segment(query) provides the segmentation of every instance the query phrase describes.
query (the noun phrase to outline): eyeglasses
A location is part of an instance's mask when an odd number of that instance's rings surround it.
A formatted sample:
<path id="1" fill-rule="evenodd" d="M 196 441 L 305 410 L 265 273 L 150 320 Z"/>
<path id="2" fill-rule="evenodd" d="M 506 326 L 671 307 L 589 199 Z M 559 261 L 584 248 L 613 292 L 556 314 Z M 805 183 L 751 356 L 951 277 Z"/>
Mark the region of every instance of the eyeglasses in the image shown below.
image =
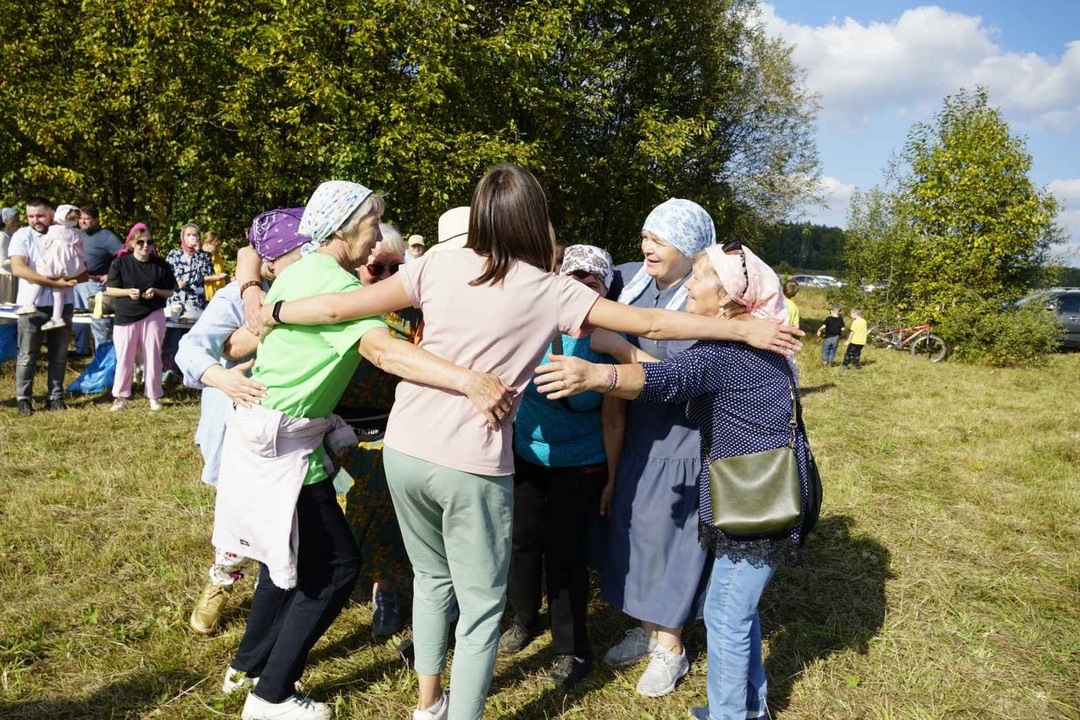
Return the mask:
<path id="1" fill-rule="evenodd" d="M 745 252 L 740 242 L 736 240 L 732 240 L 722 245 L 722 251 L 726 253 L 738 250 L 741 259 L 742 269 L 747 287 L 749 286 L 748 272 L 747 269 Z"/>
<path id="2" fill-rule="evenodd" d="M 134 242 L 134 246 L 142 247 L 146 246 L 147 247 L 154 247 L 154 240 L 138 240 Z"/>
<path id="3" fill-rule="evenodd" d="M 373 276 L 378 277 L 382 277 L 385 275 L 393 275 L 399 270 L 401 263 L 393 263 L 389 264 L 379 263 L 372 263 L 366 266 L 367 271 Z"/>

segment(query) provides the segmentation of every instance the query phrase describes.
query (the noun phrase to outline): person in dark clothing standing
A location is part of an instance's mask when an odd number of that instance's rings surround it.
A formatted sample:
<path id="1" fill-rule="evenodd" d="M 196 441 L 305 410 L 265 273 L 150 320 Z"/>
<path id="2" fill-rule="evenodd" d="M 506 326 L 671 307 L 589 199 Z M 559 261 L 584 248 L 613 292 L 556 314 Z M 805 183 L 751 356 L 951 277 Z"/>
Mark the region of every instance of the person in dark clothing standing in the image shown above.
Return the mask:
<path id="1" fill-rule="evenodd" d="M 845 326 L 839 306 L 831 306 L 830 311 L 830 316 L 826 318 L 823 324 L 817 331 L 818 337 L 823 337 L 822 354 L 822 363 L 826 366 L 832 366 L 841 335 Z"/>
<path id="2" fill-rule="evenodd" d="M 92 308 L 94 297 L 100 292 L 104 292 L 110 266 L 124 245 L 123 241 L 111 230 L 100 226 L 98 208 L 91 202 L 80 207 L 79 225 L 84 234 L 84 250 L 89 278 L 86 282 L 78 284 L 75 288 L 76 308 Z M 112 322 L 110 318 L 96 318 L 91 321 L 89 330 L 84 324 L 73 327 L 74 341 L 76 352 L 83 355 L 89 355 L 91 350 L 89 340 L 92 334 L 95 349 L 103 343 L 111 340 Z"/>

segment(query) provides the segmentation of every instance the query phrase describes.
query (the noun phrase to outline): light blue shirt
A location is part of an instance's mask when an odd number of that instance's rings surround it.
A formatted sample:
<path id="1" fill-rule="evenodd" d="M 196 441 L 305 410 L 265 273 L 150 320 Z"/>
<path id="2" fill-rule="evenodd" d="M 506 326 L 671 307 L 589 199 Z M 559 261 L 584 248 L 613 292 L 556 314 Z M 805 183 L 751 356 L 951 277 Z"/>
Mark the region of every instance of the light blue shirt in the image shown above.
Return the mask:
<path id="1" fill-rule="evenodd" d="M 219 390 L 205 386 L 201 381 L 202 374 L 214 363 L 229 368 L 236 364 L 222 357 L 226 341 L 233 332 L 244 325 L 243 305 L 238 284 L 235 280 L 217 292 L 192 328 L 180 341 L 174 360 L 183 374 L 184 385 L 202 390 L 200 419 L 195 434 L 195 441 L 204 459 L 202 481 L 216 487 L 222 446 L 225 432 L 225 419 L 232 401 Z"/>

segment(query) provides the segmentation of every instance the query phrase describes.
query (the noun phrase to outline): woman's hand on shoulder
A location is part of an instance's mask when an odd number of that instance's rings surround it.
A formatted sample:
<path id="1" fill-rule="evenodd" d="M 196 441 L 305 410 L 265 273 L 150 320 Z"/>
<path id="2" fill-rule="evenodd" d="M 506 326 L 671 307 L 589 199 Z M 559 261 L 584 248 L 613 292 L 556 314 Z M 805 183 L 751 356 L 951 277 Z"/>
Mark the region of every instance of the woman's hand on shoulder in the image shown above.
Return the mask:
<path id="1" fill-rule="evenodd" d="M 550 355 L 548 363 L 535 368 L 536 376 L 535 382 L 539 393 L 546 395 L 549 399 L 556 400 L 589 391 L 599 392 L 607 390 L 610 383 L 611 366 L 594 364 L 572 356 L 560 355 Z"/>
<path id="2" fill-rule="evenodd" d="M 802 343 L 798 340 L 805 335 L 799 328 L 772 320 L 757 318 L 747 313 L 734 317 L 737 321 L 745 323 L 745 330 L 744 341 L 749 345 L 756 348 L 773 351 L 786 355 L 790 355 L 802 348 Z"/>
<path id="3" fill-rule="evenodd" d="M 516 392 L 513 388 L 506 386 L 501 379 L 491 374 L 471 371 L 469 380 L 464 393 L 485 418 L 490 429 L 497 430 L 511 415 Z"/>

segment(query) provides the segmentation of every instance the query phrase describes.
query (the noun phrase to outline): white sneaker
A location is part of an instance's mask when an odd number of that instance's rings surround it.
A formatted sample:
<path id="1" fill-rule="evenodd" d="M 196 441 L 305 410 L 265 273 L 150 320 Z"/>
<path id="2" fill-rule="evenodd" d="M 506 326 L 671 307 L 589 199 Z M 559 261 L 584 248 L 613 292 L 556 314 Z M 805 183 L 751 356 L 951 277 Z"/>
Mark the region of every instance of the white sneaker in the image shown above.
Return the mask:
<path id="1" fill-rule="evenodd" d="M 331 720 L 330 706 L 296 694 L 281 703 L 269 703 L 249 692 L 242 712 L 241 720 Z"/>
<path id="2" fill-rule="evenodd" d="M 236 670 L 230 666 L 227 670 L 222 685 L 221 690 L 223 694 L 229 695 L 239 690 L 249 690 L 257 684 L 259 678 L 249 676 L 245 672 Z"/>
<path id="3" fill-rule="evenodd" d="M 162 410 L 163 406 L 159 400 L 152 398 L 149 401 L 149 410 L 152 412 L 158 412 Z"/>
<path id="4" fill-rule="evenodd" d="M 14 312 L 18 315 L 29 315 L 33 314 L 38 311 L 35 305 L 24 305 L 18 307 Z"/>
<path id="5" fill-rule="evenodd" d="M 66 322 L 60 318 L 50 318 L 41 326 L 41 330 L 46 331 L 62 328 L 66 326 Z"/>
<path id="6" fill-rule="evenodd" d="M 650 653 L 656 648 L 656 642 L 654 638 L 646 638 L 644 629 L 640 626 L 626 632 L 625 638 L 619 643 L 611 648 L 604 656 L 604 662 L 615 667 L 625 667 L 633 664 Z"/>
<path id="7" fill-rule="evenodd" d="M 439 702 L 435 705 L 425 710 L 417 709 L 412 712 L 412 720 L 447 720 L 448 716 L 449 700 L 449 692 L 444 692 Z"/>
<path id="8" fill-rule="evenodd" d="M 660 697 L 673 692 L 679 680 L 689 672 L 689 663 L 685 651 L 680 654 L 666 648 L 658 646 L 650 654 L 651 658 L 649 664 L 637 684 L 637 693 L 647 697 Z"/>
<path id="9" fill-rule="evenodd" d="M 116 398 L 114 402 L 110 408 L 110 412 L 117 412 L 123 410 L 127 407 L 127 399 L 123 398 Z"/>

